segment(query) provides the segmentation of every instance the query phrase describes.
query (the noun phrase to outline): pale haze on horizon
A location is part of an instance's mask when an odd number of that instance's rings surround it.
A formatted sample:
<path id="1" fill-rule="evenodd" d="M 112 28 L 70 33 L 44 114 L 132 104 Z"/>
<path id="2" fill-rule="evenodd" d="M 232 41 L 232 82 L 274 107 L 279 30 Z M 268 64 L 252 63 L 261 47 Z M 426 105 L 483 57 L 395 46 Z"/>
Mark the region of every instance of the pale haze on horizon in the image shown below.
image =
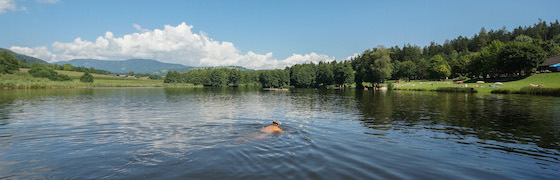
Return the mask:
<path id="1" fill-rule="evenodd" d="M 432 41 L 439 43 L 461 36 L 471 37 L 483 27 L 488 30 L 504 28 L 511 30 L 519 26 L 529 26 L 541 20 L 549 22 L 559 19 L 554 7 L 560 7 L 560 1 L 543 0 L 531 1 L 467 1 L 463 2 L 431 1 L 420 2 L 412 1 L 387 2 L 379 1 L 280 1 L 276 2 L 244 1 L 240 2 L 224 1 L 199 2 L 195 1 L 167 1 L 163 2 L 141 1 L 118 1 L 16 0 L 0 0 L 0 22 L 8 27 L 0 29 L 2 36 L 0 47 L 51 62 L 79 59 L 121 60 L 137 58 L 150 59 L 192 66 L 241 66 L 253 69 L 267 69 L 282 68 L 296 64 L 322 61 L 345 60 L 367 49 L 382 45 L 387 47 L 406 44 L 425 46 Z"/>

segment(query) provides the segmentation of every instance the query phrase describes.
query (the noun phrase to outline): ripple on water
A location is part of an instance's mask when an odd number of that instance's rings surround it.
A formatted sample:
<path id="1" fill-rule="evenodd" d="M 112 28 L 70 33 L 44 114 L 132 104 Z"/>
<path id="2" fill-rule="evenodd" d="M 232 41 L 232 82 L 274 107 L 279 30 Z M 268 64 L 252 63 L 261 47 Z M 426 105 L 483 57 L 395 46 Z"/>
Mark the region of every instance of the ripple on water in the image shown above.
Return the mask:
<path id="1" fill-rule="evenodd" d="M 474 177 L 486 179 L 553 179 L 559 175 L 558 128 L 558 99 L 518 96 L 491 97 L 456 94 L 413 92 L 394 92 L 390 93 L 347 91 L 311 91 L 298 89 L 290 92 L 276 93 L 237 89 L 168 89 L 158 88 L 142 89 L 118 88 L 113 89 L 65 90 L 41 90 L 36 94 L 25 91 L 10 91 L 14 96 L 0 92 L 0 178 L 17 179 L 51 178 L 58 179 L 215 179 L 219 178 L 236 179 L 470 179 Z M 268 134 L 259 132 L 274 119 L 281 119 L 285 134 Z M 552 105 L 532 108 L 542 104 Z"/>

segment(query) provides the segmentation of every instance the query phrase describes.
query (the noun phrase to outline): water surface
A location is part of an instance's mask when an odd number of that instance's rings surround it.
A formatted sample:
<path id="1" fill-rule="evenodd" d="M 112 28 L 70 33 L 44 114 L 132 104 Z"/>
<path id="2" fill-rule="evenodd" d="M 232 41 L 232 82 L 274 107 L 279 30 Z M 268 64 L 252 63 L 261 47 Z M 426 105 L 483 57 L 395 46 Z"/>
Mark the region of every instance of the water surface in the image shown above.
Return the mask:
<path id="1" fill-rule="evenodd" d="M 93 89 L 35 90 L 0 90 L 0 179 L 69 179 L 187 179 L 213 179 L 217 178 L 238 179 L 420 179 L 553 179 L 560 177 L 560 98 L 522 95 L 488 95 L 455 93 L 409 92 L 336 91 L 297 89 L 286 92 L 269 92 L 242 88 L 206 89 L 158 88 L 99 88 Z M 260 129 L 270 124 L 274 118 L 281 120 L 285 134 L 262 134 Z"/>

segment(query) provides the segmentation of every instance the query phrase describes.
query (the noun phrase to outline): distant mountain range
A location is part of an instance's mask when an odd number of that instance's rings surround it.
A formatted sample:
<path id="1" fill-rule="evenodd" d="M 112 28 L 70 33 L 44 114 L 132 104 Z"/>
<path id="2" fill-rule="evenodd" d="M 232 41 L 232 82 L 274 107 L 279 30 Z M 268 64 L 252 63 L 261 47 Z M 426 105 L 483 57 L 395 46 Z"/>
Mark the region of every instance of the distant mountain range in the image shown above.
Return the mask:
<path id="1" fill-rule="evenodd" d="M 138 73 L 148 73 L 160 75 L 164 76 L 170 71 L 187 72 L 191 70 L 200 69 L 228 68 L 236 69 L 246 71 L 254 71 L 240 66 L 230 66 L 208 67 L 199 67 L 187 66 L 179 64 L 165 63 L 156 60 L 148 59 L 140 59 L 118 60 L 108 60 L 86 59 L 74 59 L 69 61 L 61 61 L 53 63 L 58 65 L 69 64 L 78 67 L 80 66 L 88 68 L 92 67 L 96 69 L 109 71 L 113 73 L 127 73 L 131 71 Z M 19 54 L 7 49 L 0 48 L 0 51 L 6 50 L 9 53 L 13 54 L 19 61 L 31 63 L 39 63 L 50 64 L 43 60 L 29 56 Z"/>
<path id="2" fill-rule="evenodd" d="M 92 67 L 96 69 L 100 69 L 109 71 L 115 73 L 127 73 L 131 71 L 138 73 L 151 73 L 162 70 L 177 69 L 188 69 L 194 67 L 177 64 L 165 63 L 150 59 L 140 59 L 118 60 L 107 60 L 85 59 L 76 59 L 68 61 L 63 61 L 55 62 L 55 64 L 63 65 L 64 64 L 70 64 L 74 66 L 81 66 L 89 68 Z"/>
<path id="3" fill-rule="evenodd" d="M 16 53 L 10 50 L 2 48 L 0 48 L 0 52 L 2 51 L 6 51 L 11 54 L 15 56 L 18 60 L 22 62 L 35 63 L 40 63 L 49 64 L 49 63 L 43 60 L 29 56 Z"/>
<path id="4" fill-rule="evenodd" d="M 179 64 L 165 63 L 156 60 L 148 59 L 140 59 L 118 60 L 108 60 L 86 59 L 76 59 L 68 61 L 63 61 L 55 62 L 55 64 L 61 65 L 66 64 L 70 64 L 74 66 L 82 66 L 88 68 L 92 67 L 96 69 L 100 69 L 109 71 L 113 73 L 127 73 L 131 71 L 138 73 L 149 73 L 159 75 L 166 75 L 170 71 L 187 72 L 191 70 L 202 69 L 225 68 L 229 68 L 241 70 L 246 71 L 252 71 L 251 69 L 247 69 L 243 67 L 239 66 L 229 66 L 207 67 L 199 67 L 187 66 Z"/>

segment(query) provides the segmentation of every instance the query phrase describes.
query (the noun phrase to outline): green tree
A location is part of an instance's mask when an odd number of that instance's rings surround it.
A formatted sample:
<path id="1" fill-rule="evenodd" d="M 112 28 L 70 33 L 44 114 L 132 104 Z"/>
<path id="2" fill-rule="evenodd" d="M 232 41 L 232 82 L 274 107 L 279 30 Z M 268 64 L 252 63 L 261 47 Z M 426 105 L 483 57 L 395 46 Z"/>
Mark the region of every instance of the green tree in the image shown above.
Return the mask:
<path id="1" fill-rule="evenodd" d="M 532 43 L 533 41 L 534 40 L 530 37 L 525 35 L 520 35 L 516 37 L 515 40 L 516 41 L 528 43 Z"/>
<path id="2" fill-rule="evenodd" d="M 501 67 L 503 73 L 514 75 L 514 74 L 527 75 L 530 73 L 535 71 L 539 64 L 544 63 L 546 53 L 538 46 L 532 43 L 523 42 L 517 41 L 513 41 L 505 45 L 503 49 L 499 54 L 499 63 Z"/>
<path id="3" fill-rule="evenodd" d="M 355 78 L 358 88 L 362 87 L 361 86 L 361 82 L 370 82 L 376 86 L 380 83 L 384 82 L 386 79 L 390 78 L 394 68 L 390 58 L 390 51 L 381 46 L 377 48 L 373 49 L 373 51 L 367 50 L 360 56 L 355 59 L 356 78 Z"/>
<path id="4" fill-rule="evenodd" d="M 416 65 L 414 62 L 410 61 L 398 62 L 400 61 L 395 61 L 394 65 L 395 69 L 394 70 L 395 78 L 402 78 L 408 81 L 411 79 L 414 79 L 416 75 Z"/>
<path id="5" fill-rule="evenodd" d="M 93 83 L 94 81 L 94 77 L 90 74 L 87 72 L 86 72 L 80 77 L 80 81 L 86 83 Z"/>
<path id="6" fill-rule="evenodd" d="M 63 66 L 62 64 L 62 69 L 60 70 L 69 71 L 74 71 L 75 67 L 73 65 L 69 64 L 64 64 Z"/>
<path id="7" fill-rule="evenodd" d="M 498 65 L 499 59 L 499 55 L 503 49 L 505 45 L 501 41 L 495 40 L 487 46 L 481 49 L 481 51 L 476 55 L 474 57 L 472 61 L 469 66 L 470 71 L 473 75 L 486 77 L 488 75 L 494 77 L 499 74 L 499 63 Z"/>
<path id="8" fill-rule="evenodd" d="M 462 55 L 457 58 L 452 60 L 450 64 L 451 70 L 451 74 L 457 76 L 462 76 L 467 75 L 469 69 L 468 68 L 470 67 L 468 67 L 470 63 L 472 58 L 472 54 L 471 53 L 467 53 Z"/>
<path id="9" fill-rule="evenodd" d="M 278 87 L 283 87 L 289 85 L 290 77 L 289 73 L 289 69 L 281 70 L 282 69 L 279 69 L 275 70 L 265 70 L 259 71 L 260 77 L 259 75 L 259 80 L 261 83 L 263 87 L 273 87 L 271 88 Z"/>
<path id="10" fill-rule="evenodd" d="M 5 73 L 9 74 L 14 73 L 14 72 L 19 70 L 19 63 L 16 57 L 4 50 L 0 54 L 0 74 Z"/>
<path id="11" fill-rule="evenodd" d="M 316 78 L 315 65 L 312 63 L 308 64 L 297 64 L 293 66 L 289 69 L 290 71 L 290 83 L 296 87 L 310 87 L 315 86 L 316 82 Z"/>
<path id="12" fill-rule="evenodd" d="M 416 64 L 416 71 L 415 69 L 416 77 L 419 79 L 424 79 L 428 78 L 429 74 L 429 62 L 426 58 L 422 58 L 414 64 Z"/>
<path id="13" fill-rule="evenodd" d="M 259 71 L 259 80 L 261 83 L 263 87 L 273 87 L 278 84 L 277 81 L 272 73 L 272 70 L 262 70 L 264 71 Z"/>
<path id="14" fill-rule="evenodd" d="M 153 74 L 152 74 L 148 76 L 148 79 L 157 80 L 163 79 L 161 76 Z"/>
<path id="15" fill-rule="evenodd" d="M 472 44 L 469 49 L 471 49 L 475 51 L 479 51 L 480 50 L 484 47 L 491 41 L 490 38 L 490 37 L 484 27 L 482 27 L 479 33 L 473 37 L 472 41 Z"/>
<path id="16" fill-rule="evenodd" d="M 352 84 L 354 81 L 354 72 L 352 68 L 351 62 L 347 61 L 342 62 L 338 63 L 337 63 L 335 67 L 334 68 L 334 80 L 336 85 L 342 86 L 346 84 Z"/>
<path id="17" fill-rule="evenodd" d="M 226 69 L 219 68 L 221 69 L 213 69 L 210 74 L 210 77 L 211 85 L 215 87 L 222 87 L 227 85 L 228 81 L 228 75 L 225 70 Z"/>
<path id="18" fill-rule="evenodd" d="M 439 55 L 434 55 L 430 60 L 429 73 L 431 78 L 434 79 L 442 79 L 449 76 L 451 73 L 450 68 L 448 64 L 443 58 L 443 57 Z"/>
<path id="19" fill-rule="evenodd" d="M 319 62 L 317 69 L 317 73 L 316 78 L 317 85 L 321 86 L 325 86 L 334 84 L 334 74 L 333 69 L 331 64 L 323 62 Z"/>
<path id="20" fill-rule="evenodd" d="M 239 85 L 237 84 L 243 81 L 243 73 L 240 71 L 236 69 L 232 69 L 228 71 L 229 75 L 228 76 L 228 84 L 233 84 L 235 86 Z"/>
<path id="21" fill-rule="evenodd" d="M 180 83 L 181 73 L 180 73 L 176 71 L 171 71 L 167 73 L 164 79 L 164 83 Z"/>

